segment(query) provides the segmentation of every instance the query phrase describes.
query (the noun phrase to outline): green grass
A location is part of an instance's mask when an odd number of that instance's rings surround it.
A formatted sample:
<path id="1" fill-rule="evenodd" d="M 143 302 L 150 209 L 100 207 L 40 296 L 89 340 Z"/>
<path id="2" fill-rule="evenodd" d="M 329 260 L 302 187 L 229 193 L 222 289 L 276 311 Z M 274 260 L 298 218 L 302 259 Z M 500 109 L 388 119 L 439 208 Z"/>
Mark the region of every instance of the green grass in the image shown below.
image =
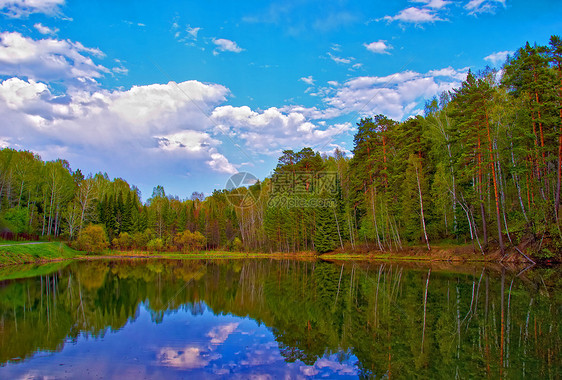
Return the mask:
<path id="1" fill-rule="evenodd" d="M 17 245 L 29 243 L 29 241 L 21 240 L 23 241 L 15 241 L 0 239 L 0 245 Z"/>
<path id="2" fill-rule="evenodd" d="M 84 255 L 80 252 L 69 248 L 66 244 L 58 242 L 48 242 L 50 243 L 32 244 L 17 244 L 9 246 L 0 247 L 0 265 L 31 263 L 61 259 L 68 259 Z"/>

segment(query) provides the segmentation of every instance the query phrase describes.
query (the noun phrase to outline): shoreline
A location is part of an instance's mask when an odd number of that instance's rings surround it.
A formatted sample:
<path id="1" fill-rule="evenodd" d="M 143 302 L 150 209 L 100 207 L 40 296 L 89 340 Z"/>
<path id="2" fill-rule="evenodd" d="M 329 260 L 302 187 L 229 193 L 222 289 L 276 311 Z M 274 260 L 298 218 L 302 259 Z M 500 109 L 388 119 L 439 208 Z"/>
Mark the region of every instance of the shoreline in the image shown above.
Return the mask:
<path id="1" fill-rule="evenodd" d="M 503 256 L 496 251 L 485 255 L 468 250 L 466 246 L 442 247 L 436 247 L 430 252 L 421 247 L 408 247 L 400 251 L 391 252 L 369 251 L 361 253 L 357 252 L 345 252 L 338 250 L 320 255 L 310 251 L 286 253 L 282 252 L 263 253 L 249 252 L 209 251 L 194 253 L 168 252 L 129 251 L 107 250 L 99 254 L 89 254 L 72 249 L 62 242 L 50 242 L 41 244 L 24 244 L 18 243 L 0 246 L 0 267 L 22 264 L 43 264 L 71 260 L 128 259 L 212 259 L 291 259 L 313 261 L 319 260 L 332 261 L 421 262 L 456 263 L 493 263 L 528 264 L 530 263 L 514 251 Z"/>

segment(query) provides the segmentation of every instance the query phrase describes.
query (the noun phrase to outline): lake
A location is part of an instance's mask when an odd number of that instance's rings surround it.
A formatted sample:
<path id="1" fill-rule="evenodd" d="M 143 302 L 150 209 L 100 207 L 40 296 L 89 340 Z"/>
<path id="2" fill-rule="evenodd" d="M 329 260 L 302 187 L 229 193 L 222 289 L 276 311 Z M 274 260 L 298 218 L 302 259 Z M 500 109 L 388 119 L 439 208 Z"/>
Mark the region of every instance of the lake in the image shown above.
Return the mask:
<path id="1" fill-rule="evenodd" d="M 0 268 L 0 299 L 0 378 L 109 378 L 128 379 L 219 378 L 378 378 L 382 377 L 413 378 L 560 378 L 562 362 L 562 271 L 557 268 L 530 269 L 505 267 L 462 266 L 450 267 L 440 265 L 279 260 L 137 260 L 96 260 L 33 266 Z"/>

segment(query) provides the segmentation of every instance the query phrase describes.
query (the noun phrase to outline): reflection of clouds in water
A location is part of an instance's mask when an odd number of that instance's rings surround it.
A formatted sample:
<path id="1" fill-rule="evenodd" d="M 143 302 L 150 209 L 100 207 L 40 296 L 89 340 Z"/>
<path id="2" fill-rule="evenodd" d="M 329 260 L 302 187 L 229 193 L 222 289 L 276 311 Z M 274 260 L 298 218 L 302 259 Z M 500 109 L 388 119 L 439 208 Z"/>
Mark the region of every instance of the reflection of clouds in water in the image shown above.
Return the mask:
<path id="1" fill-rule="evenodd" d="M 341 375 L 357 375 L 357 371 L 354 365 L 346 363 L 341 363 L 334 359 L 333 360 L 333 355 L 330 357 L 325 357 L 318 359 L 313 366 L 320 369 L 327 368 Z"/>
<path id="2" fill-rule="evenodd" d="M 227 321 L 229 323 L 217 324 L 206 333 L 202 332 L 205 336 L 204 341 L 196 345 L 192 344 L 180 349 L 169 347 L 161 349 L 158 357 L 160 364 L 177 369 L 190 370 L 203 370 L 206 376 L 223 378 L 264 380 L 282 378 L 293 378 L 297 379 L 314 378 L 356 377 L 358 373 L 351 355 L 344 360 L 336 354 L 329 354 L 316 360 L 313 365 L 307 365 L 301 361 L 287 362 L 280 350 L 278 341 L 274 340 L 259 338 L 263 333 L 257 329 L 246 329 L 244 323 Z M 228 340 L 230 344 L 224 344 Z"/>
<path id="3" fill-rule="evenodd" d="M 248 377 L 248 379 L 253 380 L 269 380 L 274 378 L 271 375 L 267 374 L 250 374 Z"/>
<path id="4" fill-rule="evenodd" d="M 277 341 L 268 341 L 270 342 L 257 343 L 248 348 L 246 352 L 246 358 L 240 362 L 241 365 L 246 366 L 256 366 L 272 364 L 279 361 L 285 361 L 280 353 Z"/>
<path id="5" fill-rule="evenodd" d="M 226 324 L 214 327 L 206 336 L 211 338 L 210 344 L 220 344 L 224 343 L 231 333 L 232 334 L 240 324 L 236 322 Z"/>
<path id="6" fill-rule="evenodd" d="M 302 366 L 301 365 L 300 370 L 305 376 L 314 376 L 318 374 L 319 372 L 319 370 L 313 366 Z"/>
<path id="7" fill-rule="evenodd" d="M 246 358 L 239 363 L 244 366 L 258 366 L 272 364 L 279 361 L 282 361 L 283 359 L 278 350 L 273 350 L 269 349 L 265 351 L 263 350 L 254 350 L 247 353 Z"/>
<path id="8" fill-rule="evenodd" d="M 211 361 L 219 359 L 223 356 L 214 352 L 217 346 L 225 342 L 231 334 L 235 331 L 239 324 L 240 323 L 229 323 L 213 327 L 206 336 L 211 338 L 207 348 L 203 348 L 196 346 L 188 346 L 179 349 L 171 347 L 165 347 L 161 349 L 158 355 L 159 362 L 164 365 L 184 369 L 194 369 L 207 367 Z M 212 371 L 219 375 L 228 374 L 230 370 L 223 368 L 216 368 Z"/>
<path id="9" fill-rule="evenodd" d="M 230 374 L 231 371 L 229 369 L 225 368 L 213 368 L 213 372 L 215 375 L 222 376 L 229 374 Z"/>
<path id="10" fill-rule="evenodd" d="M 158 356 L 158 360 L 165 365 L 185 369 L 205 368 L 212 360 L 216 360 L 222 357 L 220 354 L 214 354 L 207 350 L 192 346 L 193 347 L 188 346 L 182 349 L 178 349 L 167 347 L 162 348 Z"/>

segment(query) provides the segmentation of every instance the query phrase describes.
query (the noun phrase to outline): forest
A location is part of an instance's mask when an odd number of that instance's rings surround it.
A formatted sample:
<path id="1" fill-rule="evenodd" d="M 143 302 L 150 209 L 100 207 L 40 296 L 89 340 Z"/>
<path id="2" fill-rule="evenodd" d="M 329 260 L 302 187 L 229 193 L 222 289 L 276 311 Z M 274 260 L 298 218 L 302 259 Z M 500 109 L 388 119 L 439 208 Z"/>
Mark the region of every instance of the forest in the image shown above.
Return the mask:
<path id="1" fill-rule="evenodd" d="M 121 178 L 113 179 L 102 173 L 84 175 L 79 169 L 73 170 L 64 159 L 46 162 L 33 152 L 6 148 L 0 150 L 0 229 L 5 236 L 33 239 L 65 239 L 80 250 L 99 251 L 106 248 L 162 251 L 223 250 L 266 252 L 289 252 L 346 250 L 399 251 L 412 246 L 422 246 L 430 252 L 434 244 L 470 244 L 476 253 L 505 252 L 512 248 L 542 259 L 555 258 L 562 249 L 562 233 L 559 216 L 562 168 L 562 39 L 553 35 L 547 45 L 526 44 L 509 57 L 501 70 L 485 69 L 479 72 L 470 71 L 460 87 L 427 101 L 424 114 L 398 122 L 381 115 L 360 119 L 351 156 L 337 150 L 331 156 L 308 149 L 283 151 L 273 175 L 246 188 L 216 190 L 207 197 L 195 192 L 188 200 L 167 194 L 162 186 L 156 186 L 151 196 L 143 202 L 138 188 Z"/>

